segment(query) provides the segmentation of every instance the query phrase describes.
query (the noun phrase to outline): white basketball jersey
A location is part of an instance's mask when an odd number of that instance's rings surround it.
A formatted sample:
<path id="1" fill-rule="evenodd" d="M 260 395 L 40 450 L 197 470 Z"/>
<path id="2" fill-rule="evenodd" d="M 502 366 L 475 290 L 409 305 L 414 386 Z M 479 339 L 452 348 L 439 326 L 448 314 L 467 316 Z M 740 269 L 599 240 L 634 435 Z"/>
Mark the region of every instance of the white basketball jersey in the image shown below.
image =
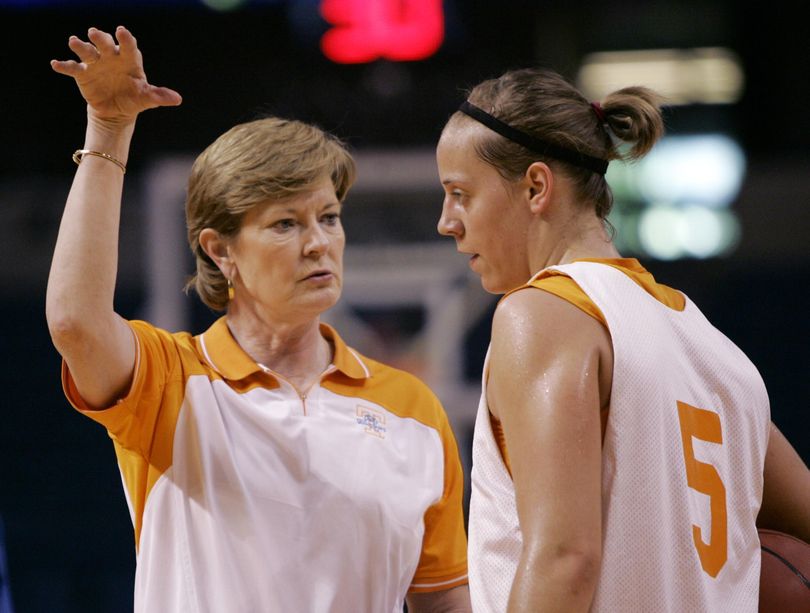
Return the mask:
<path id="1" fill-rule="evenodd" d="M 601 571 L 591 611 L 611 613 L 634 612 L 756 612 L 758 604 L 760 551 L 755 522 L 761 504 L 764 462 L 770 421 L 767 393 L 758 371 L 741 350 L 710 324 L 688 297 L 683 312 L 666 307 L 618 269 L 601 263 L 579 262 L 553 268 L 573 278 L 604 315 L 612 340 L 614 363 L 611 401 L 602 454 L 603 553 Z M 487 403 L 485 375 L 474 435 L 469 528 L 470 590 L 475 613 L 505 612 L 522 545 L 512 481 L 493 435 Z"/>

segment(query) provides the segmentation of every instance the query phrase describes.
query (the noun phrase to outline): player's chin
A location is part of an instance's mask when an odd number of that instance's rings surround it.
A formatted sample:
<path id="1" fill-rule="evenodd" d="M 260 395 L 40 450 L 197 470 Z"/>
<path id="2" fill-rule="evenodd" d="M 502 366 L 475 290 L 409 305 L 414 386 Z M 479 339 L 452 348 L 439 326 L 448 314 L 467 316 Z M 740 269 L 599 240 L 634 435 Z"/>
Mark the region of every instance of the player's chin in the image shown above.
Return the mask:
<path id="1" fill-rule="evenodd" d="M 514 288 L 496 275 L 483 273 L 480 277 L 482 288 L 489 293 L 496 294 L 503 294 Z"/>

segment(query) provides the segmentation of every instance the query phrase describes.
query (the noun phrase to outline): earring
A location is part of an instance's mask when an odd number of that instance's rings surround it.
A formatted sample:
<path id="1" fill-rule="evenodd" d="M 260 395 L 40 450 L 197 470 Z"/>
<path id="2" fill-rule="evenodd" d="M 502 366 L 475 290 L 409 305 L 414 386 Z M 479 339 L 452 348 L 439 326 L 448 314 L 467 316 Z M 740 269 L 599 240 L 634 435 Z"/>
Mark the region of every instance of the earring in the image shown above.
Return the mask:
<path id="1" fill-rule="evenodd" d="M 234 289 L 231 279 L 227 279 L 228 297 L 229 301 L 233 300 L 235 292 Z"/>

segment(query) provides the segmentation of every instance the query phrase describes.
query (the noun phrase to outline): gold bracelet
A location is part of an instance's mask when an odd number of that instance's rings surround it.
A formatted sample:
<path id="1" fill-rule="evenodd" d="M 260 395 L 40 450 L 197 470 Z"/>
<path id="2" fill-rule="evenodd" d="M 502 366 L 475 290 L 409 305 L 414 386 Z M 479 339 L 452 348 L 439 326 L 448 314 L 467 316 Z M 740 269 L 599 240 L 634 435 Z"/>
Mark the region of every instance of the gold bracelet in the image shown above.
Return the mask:
<path id="1" fill-rule="evenodd" d="M 72 156 L 73 161 L 78 165 L 81 163 L 83 156 L 90 155 L 97 156 L 107 160 L 119 166 L 124 174 L 126 173 L 126 167 L 124 163 L 110 155 L 102 152 L 84 149 L 79 149 L 74 152 Z"/>

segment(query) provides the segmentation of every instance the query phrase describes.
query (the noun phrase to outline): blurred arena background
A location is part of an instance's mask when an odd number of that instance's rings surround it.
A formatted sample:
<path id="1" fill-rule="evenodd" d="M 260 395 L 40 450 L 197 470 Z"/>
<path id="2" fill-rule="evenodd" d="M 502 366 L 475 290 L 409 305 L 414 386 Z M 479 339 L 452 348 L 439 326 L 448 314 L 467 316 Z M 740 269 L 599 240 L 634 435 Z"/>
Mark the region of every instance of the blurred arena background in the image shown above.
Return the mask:
<path id="1" fill-rule="evenodd" d="M 612 165 L 609 177 L 618 201 L 612 219 L 624 254 L 638 256 L 663 282 L 685 291 L 757 364 L 769 388 L 773 419 L 809 462 L 810 328 L 804 308 L 810 294 L 810 51 L 803 20 L 787 8 L 717 0 L 565 0 L 0 0 L 2 83 L 0 134 L 0 310 L 4 398 L 0 412 L 0 513 L 4 524 L 12 596 L 18 613 L 130 611 L 134 565 L 132 531 L 111 444 L 100 427 L 72 412 L 60 390 L 60 360 L 49 340 L 43 312 L 46 279 L 61 212 L 74 168 L 70 155 L 83 142 L 84 106 L 71 80 L 51 72 L 48 60 L 68 57 L 67 38 L 92 26 L 110 30 L 123 23 L 138 37 L 151 83 L 173 87 L 185 97 L 182 107 L 148 112 L 139 119 L 125 186 L 117 308 L 125 317 L 149 319 L 170 329 L 203 330 L 216 316 L 179 291 L 192 263 L 185 241 L 182 212 L 185 175 L 195 155 L 232 124 L 269 113 L 312 121 L 344 138 L 358 158 L 360 178 L 347 201 L 344 220 L 348 241 L 345 299 L 329 316 L 349 342 L 370 355 L 418 373 L 436 389 L 450 415 L 467 469 L 480 372 L 496 297 L 485 294 L 452 243 L 434 232 L 442 197 L 433 162 L 433 148 L 442 126 L 470 85 L 512 67 L 550 65 L 578 83 L 593 99 L 623 85 L 644 84 L 664 90 L 671 103 L 666 113 L 669 135 L 643 165 Z"/>

